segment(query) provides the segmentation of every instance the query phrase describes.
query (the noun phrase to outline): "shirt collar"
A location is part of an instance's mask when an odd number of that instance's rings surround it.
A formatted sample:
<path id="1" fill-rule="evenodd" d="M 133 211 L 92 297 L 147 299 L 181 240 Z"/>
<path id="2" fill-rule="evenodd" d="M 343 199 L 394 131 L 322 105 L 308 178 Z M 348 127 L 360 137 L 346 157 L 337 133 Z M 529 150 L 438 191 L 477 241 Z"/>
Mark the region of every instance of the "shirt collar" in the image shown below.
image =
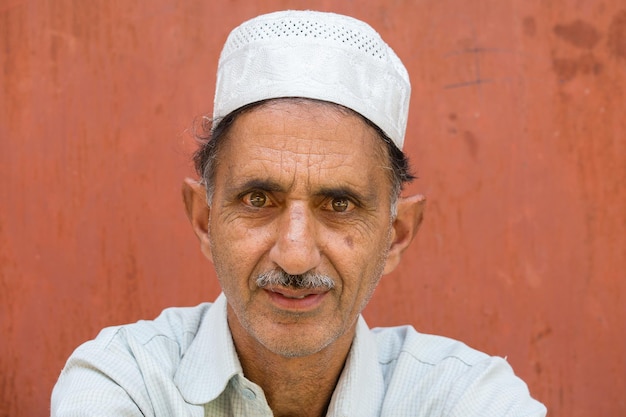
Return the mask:
<path id="1" fill-rule="evenodd" d="M 373 416 L 379 416 L 384 396 L 384 383 L 382 371 L 379 365 L 376 341 L 370 331 L 363 317 L 359 316 L 354 340 L 343 370 L 330 403 L 327 415 L 335 417 L 354 416 L 366 417 Z"/>
<path id="2" fill-rule="evenodd" d="M 203 319 L 195 338 L 184 355 L 174 377 L 174 381 L 186 401 L 192 404 L 205 404 L 215 399 L 223 392 L 231 378 L 237 374 L 242 374 L 242 368 L 236 352 L 227 321 L 226 310 L 227 303 L 224 294 L 220 294 Z"/>
<path id="3" fill-rule="evenodd" d="M 227 322 L 226 309 L 227 302 L 224 294 L 220 294 L 205 316 L 192 343 L 182 359 L 174 379 L 184 399 L 191 404 L 205 404 L 215 399 L 224 391 L 233 375 L 244 375 L 238 358 Z M 379 415 L 384 395 L 384 384 L 382 372 L 379 363 L 376 343 L 363 317 L 359 316 L 354 340 L 343 370 L 331 400 L 327 415 L 339 417 L 357 415 L 362 417 Z"/>

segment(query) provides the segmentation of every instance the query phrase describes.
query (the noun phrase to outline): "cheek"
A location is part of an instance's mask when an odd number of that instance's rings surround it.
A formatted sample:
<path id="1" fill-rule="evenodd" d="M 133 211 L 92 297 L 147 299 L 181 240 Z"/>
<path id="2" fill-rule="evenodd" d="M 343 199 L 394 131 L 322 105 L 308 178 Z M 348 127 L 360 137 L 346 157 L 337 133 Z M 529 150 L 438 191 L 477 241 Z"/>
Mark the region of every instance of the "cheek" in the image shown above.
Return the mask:
<path id="1" fill-rule="evenodd" d="M 263 228 L 259 228 L 239 227 L 233 224 L 228 224 L 230 225 L 213 227 L 209 230 L 209 234 L 215 267 L 218 273 L 227 272 L 232 275 L 236 271 L 242 274 L 252 274 L 255 267 L 258 263 L 262 261 L 264 254 L 268 251 L 271 244 L 270 234 Z"/>
<path id="2" fill-rule="evenodd" d="M 329 237 L 323 250 L 345 281 L 345 285 L 352 287 L 368 287 L 379 279 L 386 260 L 389 247 L 390 237 L 389 228 L 380 228 L 377 233 L 363 234 L 354 231 L 341 233 L 325 233 Z"/>

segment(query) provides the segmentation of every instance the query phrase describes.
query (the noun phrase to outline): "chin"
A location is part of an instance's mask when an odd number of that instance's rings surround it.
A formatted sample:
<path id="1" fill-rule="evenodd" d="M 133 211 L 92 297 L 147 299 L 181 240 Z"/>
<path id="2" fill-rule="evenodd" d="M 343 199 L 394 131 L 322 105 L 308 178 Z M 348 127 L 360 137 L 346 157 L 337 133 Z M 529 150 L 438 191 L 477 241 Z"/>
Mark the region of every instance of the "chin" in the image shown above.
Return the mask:
<path id="1" fill-rule="evenodd" d="M 293 340 L 281 343 L 271 342 L 263 345 L 274 354 L 287 358 L 299 358 L 313 355 L 321 351 L 332 343 L 332 340 L 326 341 L 322 343 L 304 343 L 300 342 L 296 343 Z"/>
<path id="2" fill-rule="evenodd" d="M 292 330 L 278 335 L 273 331 L 268 334 L 257 334 L 256 339 L 268 350 L 277 355 L 287 358 L 297 358 L 304 357 L 316 354 L 323 350 L 333 343 L 341 336 L 341 332 L 328 333 L 328 329 L 324 332 L 317 335 L 310 329 L 302 329 L 302 332 Z"/>

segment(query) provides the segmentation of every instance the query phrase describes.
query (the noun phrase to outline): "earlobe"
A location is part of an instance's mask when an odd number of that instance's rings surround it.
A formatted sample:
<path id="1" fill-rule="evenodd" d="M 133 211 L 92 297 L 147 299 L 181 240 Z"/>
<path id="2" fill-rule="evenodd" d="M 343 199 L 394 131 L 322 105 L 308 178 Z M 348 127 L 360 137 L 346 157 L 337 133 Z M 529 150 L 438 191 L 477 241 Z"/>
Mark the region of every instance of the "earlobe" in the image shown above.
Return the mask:
<path id="1" fill-rule="evenodd" d="M 397 215 L 392 226 L 392 239 L 391 244 L 383 273 L 386 274 L 391 272 L 396 268 L 400 261 L 403 252 L 406 250 L 416 234 L 422 222 L 426 199 L 421 195 L 414 195 L 407 197 L 403 197 L 399 199 L 397 209 Z"/>
<path id="2" fill-rule="evenodd" d="M 202 252 L 208 259 L 212 261 L 208 228 L 209 215 L 210 209 L 207 202 L 206 195 L 206 187 L 198 181 L 190 178 L 185 178 L 182 187 L 182 194 L 187 216 L 191 224 L 193 230 L 200 242 L 200 247 Z"/>

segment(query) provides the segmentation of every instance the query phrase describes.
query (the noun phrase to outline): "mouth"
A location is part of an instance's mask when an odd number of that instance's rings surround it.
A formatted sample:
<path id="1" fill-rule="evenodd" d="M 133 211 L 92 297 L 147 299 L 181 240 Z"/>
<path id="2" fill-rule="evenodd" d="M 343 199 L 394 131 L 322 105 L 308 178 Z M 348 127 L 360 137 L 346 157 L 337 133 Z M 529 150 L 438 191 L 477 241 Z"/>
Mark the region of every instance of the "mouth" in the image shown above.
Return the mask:
<path id="1" fill-rule="evenodd" d="M 270 288 L 264 289 L 273 304 L 281 309 L 302 312 L 313 310 L 321 304 L 328 293 L 328 289 L 296 289 L 281 287 Z"/>
<path id="2" fill-rule="evenodd" d="M 288 296 L 283 294 L 284 297 L 292 299 L 303 299 L 308 296 L 310 295 L 308 294 L 300 296 Z"/>

